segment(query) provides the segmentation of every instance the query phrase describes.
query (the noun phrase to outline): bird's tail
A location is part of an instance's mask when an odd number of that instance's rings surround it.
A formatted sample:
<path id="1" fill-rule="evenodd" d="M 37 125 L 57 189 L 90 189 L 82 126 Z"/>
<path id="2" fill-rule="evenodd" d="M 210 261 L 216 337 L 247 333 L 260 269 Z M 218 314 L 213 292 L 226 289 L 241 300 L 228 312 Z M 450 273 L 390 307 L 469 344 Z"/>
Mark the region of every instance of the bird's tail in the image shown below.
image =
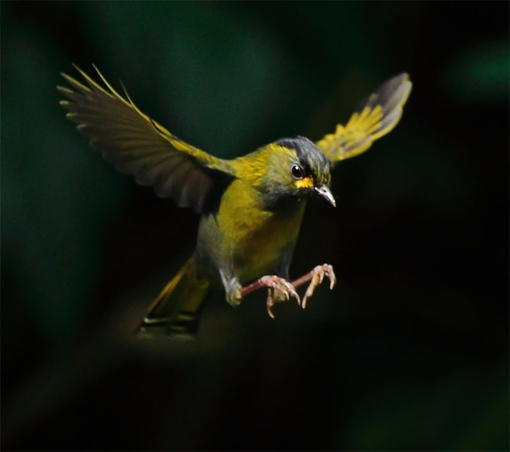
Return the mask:
<path id="1" fill-rule="evenodd" d="M 201 279 L 197 277 L 193 258 L 188 261 L 162 291 L 150 307 L 145 317 L 135 333 L 137 337 L 146 338 L 165 335 L 185 339 L 192 338 L 198 327 L 200 308 L 210 288 L 210 281 L 206 279 Z"/>

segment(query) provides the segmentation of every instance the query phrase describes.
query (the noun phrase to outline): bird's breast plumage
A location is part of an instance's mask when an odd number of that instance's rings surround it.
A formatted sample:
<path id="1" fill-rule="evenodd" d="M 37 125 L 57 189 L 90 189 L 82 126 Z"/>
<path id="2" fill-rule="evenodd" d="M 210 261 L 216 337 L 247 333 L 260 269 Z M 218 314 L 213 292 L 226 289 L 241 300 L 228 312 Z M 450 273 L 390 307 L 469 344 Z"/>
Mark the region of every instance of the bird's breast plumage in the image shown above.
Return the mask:
<path id="1" fill-rule="evenodd" d="M 291 206 L 284 209 L 268 210 L 264 208 L 264 203 L 256 189 L 244 181 L 237 179 L 231 183 L 223 195 L 217 212 L 203 217 L 200 224 L 196 254 L 201 262 L 208 267 L 207 271 L 221 270 L 236 276 L 242 283 L 258 278 L 262 275 L 280 266 L 282 260 L 290 259 L 298 234 L 305 207 L 305 201 L 296 199 Z"/>

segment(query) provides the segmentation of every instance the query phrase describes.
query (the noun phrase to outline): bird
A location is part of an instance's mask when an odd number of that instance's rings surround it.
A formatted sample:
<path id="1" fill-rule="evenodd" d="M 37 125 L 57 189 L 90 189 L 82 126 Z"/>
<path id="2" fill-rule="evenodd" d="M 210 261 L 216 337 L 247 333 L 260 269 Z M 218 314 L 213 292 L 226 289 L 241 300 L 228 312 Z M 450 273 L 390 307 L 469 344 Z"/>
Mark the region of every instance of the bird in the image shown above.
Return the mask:
<path id="1" fill-rule="evenodd" d="M 203 303 L 212 292 L 223 287 L 226 300 L 231 306 L 238 306 L 249 293 L 262 288 L 267 289 L 266 309 L 270 317 L 274 318 L 273 305 L 294 298 L 303 309 L 318 285 L 327 277 L 332 290 L 336 282 L 334 270 L 330 264 L 317 265 L 310 272 L 291 282 L 289 278 L 289 270 L 307 201 L 311 198 L 320 198 L 336 207 L 336 202 L 330 188 L 333 168 L 340 161 L 354 157 L 366 151 L 374 141 L 390 132 L 399 122 L 412 87 L 408 73 L 401 73 L 389 79 L 359 104 L 345 125 L 338 124 L 333 132 L 315 142 L 303 136 L 279 139 L 243 156 L 228 160 L 215 157 L 183 141 L 140 110 L 134 103 L 122 84 L 124 95 L 118 94 L 94 64 L 99 81 L 93 79 L 77 66 L 73 65 L 83 80 L 61 73 L 69 86 L 57 86 L 58 91 L 66 98 L 59 103 L 68 111 L 67 118 L 78 124 L 77 129 L 89 138 L 90 145 L 100 151 L 104 159 L 114 164 L 118 171 L 134 176 L 136 183 L 153 187 L 158 197 L 171 199 L 180 207 L 189 208 L 200 215 L 196 246 L 192 255 L 154 300 L 135 332 L 141 338 L 164 336 L 186 339 L 196 336 Z M 309 284 L 302 299 L 296 289 L 307 282 Z"/>

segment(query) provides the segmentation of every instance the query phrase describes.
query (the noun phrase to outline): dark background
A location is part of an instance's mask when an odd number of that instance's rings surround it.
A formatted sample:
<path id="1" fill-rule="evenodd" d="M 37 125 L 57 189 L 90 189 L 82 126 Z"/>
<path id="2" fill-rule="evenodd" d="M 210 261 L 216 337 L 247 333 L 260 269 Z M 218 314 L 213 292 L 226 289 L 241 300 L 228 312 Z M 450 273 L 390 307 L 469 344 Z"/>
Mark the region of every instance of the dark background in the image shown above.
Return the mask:
<path id="1" fill-rule="evenodd" d="M 176 3 L 172 2 L 2 2 L 2 450 L 187 450 L 191 449 L 372 450 L 509 450 L 508 268 L 509 2 Z M 388 77 L 407 70 L 415 85 L 399 126 L 364 155 L 341 164 L 335 175 L 336 210 L 322 202 L 309 203 L 291 273 L 295 277 L 324 261 L 334 264 L 339 280 L 334 292 L 321 287 L 304 312 L 294 302 L 277 306 L 274 322 L 265 313 L 264 294 L 249 297 L 235 311 L 220 298 L 206 307 L 196 341 L 136 340 L 131 334 L 155 295 L 192 252 L 198 218 L 112 170 L 65 118 L 55 86 L 62 83 L 61 70 L 75 76 L 72 61 L 91 74 L 93 62 L 118 89 L 120 77 L 139 107 L 188 142 L 224 158 L 239 156 L 280 137 L 304 135 L 316 140 L 347 118 L 355 104 Z"/>

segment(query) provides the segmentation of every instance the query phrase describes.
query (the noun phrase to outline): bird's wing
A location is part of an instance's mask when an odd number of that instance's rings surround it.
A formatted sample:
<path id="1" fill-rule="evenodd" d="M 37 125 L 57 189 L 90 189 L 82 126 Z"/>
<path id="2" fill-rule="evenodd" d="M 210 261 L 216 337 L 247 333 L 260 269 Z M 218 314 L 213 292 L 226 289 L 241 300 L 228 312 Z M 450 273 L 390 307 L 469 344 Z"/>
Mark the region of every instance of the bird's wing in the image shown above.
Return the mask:
<path id="1" fill-rule="evenodd" d="M 139 110 L 124 89 L 126 99 L 116 92 L 97 69 L 95 68 L 105 87 L 102 87 L 75 65 L 87 84 L 82 84 L 66 74 L 62 74 L 73 89 L 59 86 L 58 90 L 70 99 L 61 101 L 61 105 L 69 111 L 66 117 L 78 123 L 78 130 L 90 138 L 90 144 L 101 151 L 104 158 L 113 163 L 119 171 L 134 175 L 137 184 L 153 186 L 158 196 L 172 198 L 180 207 L 189 207 L 199 213 L 206 209 L 208 201 L 219 188 L 224 186 L 235 177 L 232 169 L 226 161 L 216 158 L 184 142 Z"/>
<path id="2" fill-rule="evenodd" d="M 407 74 L 403 73 L 388 80 L 379 87 L 377 91 L 361 102 L 345 126 L 338 124 L 335 133 L 326 135 L 316 144 L 333 163 L 356 156 L 364 152 L 371 146 L 373 141 L 390 132 L 398 123 L 402 114 L 402 109 L 410 93 L 412 85 Z"/>

